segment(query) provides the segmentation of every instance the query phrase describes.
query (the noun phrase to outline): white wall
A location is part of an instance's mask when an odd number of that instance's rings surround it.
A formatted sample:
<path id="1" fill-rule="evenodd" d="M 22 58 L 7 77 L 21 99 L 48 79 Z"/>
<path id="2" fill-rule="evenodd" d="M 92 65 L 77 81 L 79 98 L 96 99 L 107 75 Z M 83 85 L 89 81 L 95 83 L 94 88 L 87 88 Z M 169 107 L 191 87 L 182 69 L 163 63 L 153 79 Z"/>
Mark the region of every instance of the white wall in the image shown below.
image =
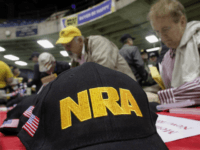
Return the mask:
<path id="1" fill-rule="evenodd" d="M 44 22 L 37 24 L 31 24 L 33 25 L 37 25 L 38 27 L 38 34 L 34 36 L 38 36 L 50 34 L 59 32 L 60 30 L 60 20 L 53 20 L 55 21 L 50 21 Z M 16 37 L 16 31 L 17 27 L 5 27 L 7 28 L 0 27 L 0 41 L 12 39 L 19 39 L 28 38 L 26 37 Z M 8 29 L 11 33 L 10 37 L 7 37 L 5 34 L 5 33 Z M 29 36 L 29 37 L 33 37 L 33 36 Z M 26 26 L 22 26 L 25 27 L 26 27 Z M 30 25 L 26 25 L 28 26 Z M 20 27 L 22 27 L 21 25 Z"/>

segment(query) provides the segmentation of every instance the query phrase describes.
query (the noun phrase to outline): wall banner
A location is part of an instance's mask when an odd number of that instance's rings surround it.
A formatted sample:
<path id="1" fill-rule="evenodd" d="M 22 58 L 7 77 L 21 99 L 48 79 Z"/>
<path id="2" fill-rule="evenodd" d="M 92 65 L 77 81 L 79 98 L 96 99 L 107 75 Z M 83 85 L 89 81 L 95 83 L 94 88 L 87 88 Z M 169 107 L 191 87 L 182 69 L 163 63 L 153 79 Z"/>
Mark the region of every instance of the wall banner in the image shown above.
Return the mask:
<path id="1" fill-rule="evenodd" d="M 17 27 L 16 30 L 16 37 L 23 37 L 37 35 L 38 33 L 38 26 L 36 25 L 28 25 L 30 26 L 25 26 Z"/>
<path id="2" fill-rule="evenodd" d="M 107 0 L 91 8 L 76 14 L 71 15 L 61 19 L 61 27 L 62 29 L 69 25 L 77 26 L 82 25 L 84 24 L 95 20 L 109 14 L 115 11 L 114 0 Z"/>

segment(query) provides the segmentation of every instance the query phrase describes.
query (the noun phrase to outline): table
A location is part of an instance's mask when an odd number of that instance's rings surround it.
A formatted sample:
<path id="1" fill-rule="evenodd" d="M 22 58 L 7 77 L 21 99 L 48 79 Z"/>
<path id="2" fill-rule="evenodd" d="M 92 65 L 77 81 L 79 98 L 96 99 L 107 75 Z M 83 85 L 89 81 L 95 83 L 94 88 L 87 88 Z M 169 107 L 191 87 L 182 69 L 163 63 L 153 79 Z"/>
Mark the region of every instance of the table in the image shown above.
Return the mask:
<path id="1" fill-rule="evenodd" d="M 189 137 L 189 138 L 182 139 L 175 141 L 165 143 L 169 150 L 199 150 L 200 148 L 200 135 L 196 135 L 198 136 Z M 26 150 L 25 148 L 17 136 L 6 136 L 1 133 L 0 134 L 0 150 Z M 200 122 L 200 115 L 194 115 L 176 114 L 171 114 L 168 112 L 160 112 L 157 114 L 172 116 L 180 117 L 190 119 L 199 120 Z M 3 122 L 3 121 L 6 117 L 6 112 L 0 112 L 0 126 Z"/>

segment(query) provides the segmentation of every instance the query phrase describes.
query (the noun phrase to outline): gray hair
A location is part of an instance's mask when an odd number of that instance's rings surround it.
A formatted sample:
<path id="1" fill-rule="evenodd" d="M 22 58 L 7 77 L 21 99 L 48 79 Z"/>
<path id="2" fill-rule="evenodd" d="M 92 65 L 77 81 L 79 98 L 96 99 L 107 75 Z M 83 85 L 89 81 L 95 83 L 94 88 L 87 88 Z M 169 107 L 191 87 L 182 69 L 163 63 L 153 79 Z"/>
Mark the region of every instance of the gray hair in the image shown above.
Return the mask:
<path id="1" fill-rule="evenodd" d="M 177 23 L 180 21 L 181 16 L 185 16 L 186 22 L 187 20 L 187 19 L 184 6 L 177 0 L 159 0 L 154 4 L 152 5 L 149 13 L 147 18 L 148 18 L 151 22 L 152 18 L 157 17 L 163 17 L 168 16 L 170 15 L 173 19 L 174 22 Z"/>
<path id="2" fill-rule="evenodd" d="M 84 36 L 78 36 L 74 37 L 74 39 L 77 43 L 78 42 L 78 38 L 81 37 L 83 40 L 84 42 Z"/>

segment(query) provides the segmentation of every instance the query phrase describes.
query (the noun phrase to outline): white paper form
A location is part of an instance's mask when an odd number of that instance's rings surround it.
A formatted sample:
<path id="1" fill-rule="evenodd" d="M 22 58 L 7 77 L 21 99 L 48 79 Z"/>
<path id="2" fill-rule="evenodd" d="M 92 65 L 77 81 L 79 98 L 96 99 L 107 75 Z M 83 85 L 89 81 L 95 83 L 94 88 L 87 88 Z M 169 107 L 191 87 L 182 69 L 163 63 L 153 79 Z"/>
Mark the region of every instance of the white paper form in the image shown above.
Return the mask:
<path id="1" fill-rule="evenodd" d="M 177 117 L 162 115 L 158 115 L 158 118 L 156 124 L 157 131 L 160 136 L 165 143 L 167 142 L 174 141 L 176 140 L 185 138 L 197 135 L 200 135 L 200 121 L 199 121 L 188 119 Z"/>

